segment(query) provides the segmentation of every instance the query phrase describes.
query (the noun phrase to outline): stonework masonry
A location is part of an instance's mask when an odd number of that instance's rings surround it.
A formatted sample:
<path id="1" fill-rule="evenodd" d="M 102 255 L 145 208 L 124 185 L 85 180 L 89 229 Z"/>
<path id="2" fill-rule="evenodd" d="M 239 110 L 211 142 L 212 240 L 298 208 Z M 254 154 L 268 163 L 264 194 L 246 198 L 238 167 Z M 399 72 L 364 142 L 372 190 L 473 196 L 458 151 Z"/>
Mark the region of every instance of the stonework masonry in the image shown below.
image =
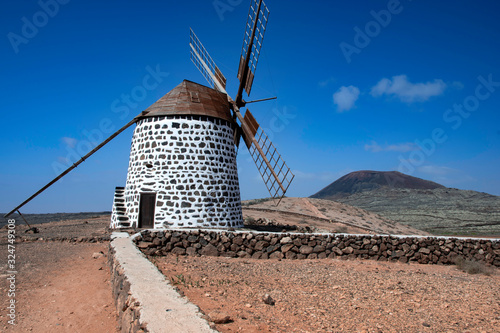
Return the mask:
<path id="1" fill-rule="evenodd" d="M 148 255 L 165 255 L 169 254 L 198 256 L 203 255 L 263 259 L 319 259 L 330 258 L 353 259 L 367 259 L 383 261 L 413 262 L 424 264 L 454 264 L 457 257 L 478 261 L 500 267 L 500 239 L 470 239 L 460 238 L 376 235 L 320 234 L 288 233 L 267 233 L 197 230 L 178 230 L 156 231 L 144 230 L 134 238 L 139 249 Z"/>
<path id="2" fill-rule="evenodd" d="M 129 220 L 116 217 L 112 222 L 111 228 L 130 227 L 140 227 L 139 222 L 141 194 L 148 193 L 156 194 L 154 214 L 154 228 L 181 227 L 220 228 L 239 227 L 243 225 L 234 141 L 234 125 L 225 120 L 208 116 L 189 115 L 185 116 L 169 115 L 145 118 L 138 121 L 133 136 L 124 198 L 125 214 Z"/>

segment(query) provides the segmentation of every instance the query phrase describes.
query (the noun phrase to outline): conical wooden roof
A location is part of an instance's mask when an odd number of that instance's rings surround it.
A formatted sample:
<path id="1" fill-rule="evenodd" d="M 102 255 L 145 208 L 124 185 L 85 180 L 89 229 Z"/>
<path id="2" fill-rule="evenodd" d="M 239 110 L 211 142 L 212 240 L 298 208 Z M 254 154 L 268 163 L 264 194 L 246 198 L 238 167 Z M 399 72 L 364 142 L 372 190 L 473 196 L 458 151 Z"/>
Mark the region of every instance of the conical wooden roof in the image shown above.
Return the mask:
<path id="1" fill-rule="evenodd" d="M 170 115 L 203 115 L 223 119 L 232 122 L 234 121 L 230 110 L 228 99 L 226 94 L 220 92 L 205 86 L 186 80 L 184 81 L 145 110 L 147 113 L 143 117 L 152 117 Z"/>

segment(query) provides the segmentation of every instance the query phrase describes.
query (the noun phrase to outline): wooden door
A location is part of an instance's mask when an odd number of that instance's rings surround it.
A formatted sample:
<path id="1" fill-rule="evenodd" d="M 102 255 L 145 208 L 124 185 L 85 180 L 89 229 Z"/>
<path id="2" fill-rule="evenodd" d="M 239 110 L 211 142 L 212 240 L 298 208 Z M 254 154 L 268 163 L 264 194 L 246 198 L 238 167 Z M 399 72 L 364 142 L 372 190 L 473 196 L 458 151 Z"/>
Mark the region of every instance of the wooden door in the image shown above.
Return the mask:
<path id="1" fill-rule="evenodd" d="M 139 218 L 139 228 L 153 228 L 154 226 L 155 207 L 156 203 L 156 193 L 141 193 L 140 201 Z"/>

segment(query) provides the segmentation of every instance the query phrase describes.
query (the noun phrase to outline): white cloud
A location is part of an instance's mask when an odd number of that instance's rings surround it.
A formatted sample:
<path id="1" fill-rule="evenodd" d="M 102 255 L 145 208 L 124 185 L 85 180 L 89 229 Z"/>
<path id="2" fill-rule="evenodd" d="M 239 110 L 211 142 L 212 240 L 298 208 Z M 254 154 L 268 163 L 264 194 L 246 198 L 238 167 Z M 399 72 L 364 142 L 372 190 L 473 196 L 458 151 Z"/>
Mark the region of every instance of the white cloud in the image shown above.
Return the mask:
<path id="1" fill-rule="evenodd" d="M 468 175 L 463 171 L 444 166 L 430 165 L 424 165 L 417 168 L 417 171 L 428 176 L 431 180 L 446 186 L 457 186 L 477 181 L 475 178 Z"/>
<path id="2" fill-rule="evenodd" d="M 353 108 L 355 103 L 359 96 L 360 91 L 357 87 L 350 85 L 352 86 L 342 86 L 338 91 L 333 94 L 333 101 L 337 106 L 337 110 L 340 112 L 349 110 Z"/>
<path id="3" fill-rule="evenodd" d="M 452 84 L 452 86 L 458 90 L 462 90 L 464 88 L 464 84 L 462 82 L 458 81 L 453 81 Z"/>
<path id="4" fill-rule="evenodd" d="M 321 172 L 317 173 L 305 172 L 298 170 L 293 170 L 294 175 L 297 180 L 314 181 L 318 180 L 320 181 L 327 182 L 331 182 L 337 179 L 343 175 L 345 175 L 344 174 L 328 172 Z"/>
<path id="5" fill-rule="evenodd" d="M 70 148 L 74 148 L 76 145 L 78 141 L 74 138 L 68 137 L 63 137 L 62 136 L 61 141 L 65 144 Z"/>
<path id="6" fill-rule="evenodd" d="M 400 152 L 402 153 L 410 151 L 419 150 L 419 147 L 415 144 L 410 142 L 406 143 L 391 144 L 389 145 L 382 146 L 377 143 L 378 142 L 372 141 L 371 144 L 365 144 L 364 148 L 365 148 L 366 151 L 374 152 L 375 153 L 379 152 L 388 151 Z"/>
<path id="7" fill-rule="evenodd" d="M 441 95 L 447 86 L 445 82 L 439 79 L 435 79 L 433 82 L 419 83 L 411 83 L 408 79 L 406 75 L 401 75 L 397 76 L 393 76 L 391 79 L 384 78 L 377 83 L 371 90 L 371 96 L 378 97 L 384 95 L 393 95 L 399 98 L 401 101 L 409 103 L 417 101 L 426 101 L 431 97 Z"/>
<path id="8" fill-rule="evenodd" d="M 59 156 L 57 159 L 59 163 L 64 164 L 69 164 L 70 162 L 70 160 L 69 159 L 65 157 Z"/>
<path id="9" fill-rule="evenodd" d="M 325 87 L 331 83 L 335 82 L 337 80 L 333 77 L 329 77 L 331 78 L 328 78 L 319 82 L 318 81 L 318 86 L 323 87 Z"/>
<path id="10" fill-rule="evenodd" d="M 436 176 L 443 176 L 455 173 L 459 172 L 458 171 L 458 170 L 451 168 L 443 166 L 427 165 L 418 168 L 419 172 Z"/>

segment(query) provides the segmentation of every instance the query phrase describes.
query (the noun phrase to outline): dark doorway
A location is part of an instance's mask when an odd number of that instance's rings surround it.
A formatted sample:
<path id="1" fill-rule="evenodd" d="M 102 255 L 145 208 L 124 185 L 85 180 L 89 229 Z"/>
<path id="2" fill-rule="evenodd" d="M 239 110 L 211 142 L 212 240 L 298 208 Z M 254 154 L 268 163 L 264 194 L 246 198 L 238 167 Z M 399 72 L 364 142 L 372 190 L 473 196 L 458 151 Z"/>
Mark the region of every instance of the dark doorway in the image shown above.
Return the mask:
<path id="1" fill-rule="evenodd" d="M 139 220 L 138 227 L 141 228 L 153 228 L 154 226 L 155 207 L 156 201 L 156 193 L 141 193 L 140 198 Z"/>

